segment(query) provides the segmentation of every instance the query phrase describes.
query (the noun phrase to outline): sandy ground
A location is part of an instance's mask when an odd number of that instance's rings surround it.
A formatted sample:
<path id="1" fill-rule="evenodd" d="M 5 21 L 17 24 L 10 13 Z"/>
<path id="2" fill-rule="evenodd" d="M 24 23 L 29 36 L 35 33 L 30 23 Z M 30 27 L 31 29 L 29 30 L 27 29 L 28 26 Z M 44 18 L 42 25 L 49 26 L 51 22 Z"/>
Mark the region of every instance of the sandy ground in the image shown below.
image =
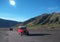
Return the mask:
<path id="1" fill-rule="evenodd" d="M 0 42 L 60 42 L 60 28 L 56 29 L 38 29 L 34 30 L 34 29 L 29 30 L 30 35 L 28 36 L 24 36 L 26 35 L 21 36 L 16 32 L 18 31 L 0 31 Z"/>

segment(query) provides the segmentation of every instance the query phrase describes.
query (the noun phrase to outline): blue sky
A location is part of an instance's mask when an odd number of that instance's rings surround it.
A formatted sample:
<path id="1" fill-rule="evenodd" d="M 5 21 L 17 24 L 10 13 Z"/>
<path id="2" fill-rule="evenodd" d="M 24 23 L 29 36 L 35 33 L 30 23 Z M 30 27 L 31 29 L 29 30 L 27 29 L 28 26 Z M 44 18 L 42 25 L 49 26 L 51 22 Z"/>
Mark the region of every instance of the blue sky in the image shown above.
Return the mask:
<path id="1" fill-rule="evenodd" d="M 45 13 L 58 12 L 60 12 L 60 0 L 0 0 L 0 18 L 6 19 L 9 20 L 21 21 L 25 21 L 31 18 L 42 14 Z"/>

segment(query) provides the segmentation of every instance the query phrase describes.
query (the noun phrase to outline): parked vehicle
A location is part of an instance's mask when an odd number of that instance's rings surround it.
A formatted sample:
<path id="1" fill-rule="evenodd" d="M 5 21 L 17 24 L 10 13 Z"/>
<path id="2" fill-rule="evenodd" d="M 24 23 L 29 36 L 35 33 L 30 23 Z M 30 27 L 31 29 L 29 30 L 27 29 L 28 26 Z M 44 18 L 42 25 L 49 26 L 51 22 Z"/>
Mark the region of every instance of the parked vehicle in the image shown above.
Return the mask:
<path id="1" fill-rule="evenodd" d="M 29 35 L 29 32 L 25 26 L 19 26 L 18 31 L 19 35 L 22 35 L 20 36 L 25 35 Z"/>
<path id="2" fill-rule="evenodd" d="M 10 31 L 13 31 L 13 28 L 9 28 Z"/>

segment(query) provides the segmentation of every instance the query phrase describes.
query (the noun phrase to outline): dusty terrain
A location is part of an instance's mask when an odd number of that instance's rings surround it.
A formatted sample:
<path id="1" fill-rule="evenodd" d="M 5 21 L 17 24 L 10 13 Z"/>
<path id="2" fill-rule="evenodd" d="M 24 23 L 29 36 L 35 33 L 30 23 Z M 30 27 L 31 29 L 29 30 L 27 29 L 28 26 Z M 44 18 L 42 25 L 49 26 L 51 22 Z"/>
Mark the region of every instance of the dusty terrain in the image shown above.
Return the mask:
<path id="1" fill-rule="evenodd" d="M 6 31 L 1 30 L 0 33 L 0 42 L 60 42 L 60 28 L 56 28 L 58 29 L 29 29 L 29 31 L 30 35 L 28 36 L 23 35 L 23 36 L 18 35 L 17 31 L 8 31 L 10 30 Z"/>

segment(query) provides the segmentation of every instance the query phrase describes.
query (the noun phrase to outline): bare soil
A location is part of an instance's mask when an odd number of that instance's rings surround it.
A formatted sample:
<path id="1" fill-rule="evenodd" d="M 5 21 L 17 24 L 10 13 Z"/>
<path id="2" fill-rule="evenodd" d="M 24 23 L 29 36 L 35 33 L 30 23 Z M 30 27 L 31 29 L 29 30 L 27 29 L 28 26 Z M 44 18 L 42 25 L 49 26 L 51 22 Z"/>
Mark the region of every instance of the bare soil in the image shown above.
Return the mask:
<path id="1" fill-rule="evenodd" d="M 47 28 L 42 28 L 44 29 L 39 28 L 41 29 L 28 29 L 28 30 L 30 34 L 29 36 L 24 35 L 22 36 L 19 35 L 17 31 L 13 30 L 14 31 L 5 30 L 7 31 L 1 30 L 0 33 L 0 42 L 60 42 L 60 28 L 51 29 Z"/>

